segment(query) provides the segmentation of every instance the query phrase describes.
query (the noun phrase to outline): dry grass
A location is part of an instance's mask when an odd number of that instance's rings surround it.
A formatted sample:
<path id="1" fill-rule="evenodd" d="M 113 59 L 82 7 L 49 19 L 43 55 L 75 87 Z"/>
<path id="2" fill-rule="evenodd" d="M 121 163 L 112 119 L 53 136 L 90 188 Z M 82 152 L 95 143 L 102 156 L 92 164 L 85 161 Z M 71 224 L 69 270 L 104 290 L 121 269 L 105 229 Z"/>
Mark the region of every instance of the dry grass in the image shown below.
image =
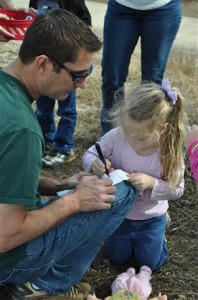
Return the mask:
<path id="1" fill-rule="evenodd" d="M 196 0 L 182 0 L 181 3 L 183 15 L 185 16 L 197 18 L 198 16 L 198 1 Z"/>
<path id="2" fill-rule="evenodd" d="M 152 284 L 153 288 L 153 295 L 155 295 L 160 291 L 167 294 L 169 300 L 198 300 L 198 245 L 197 238 L 198 234 L 197 211 L 197 198 L 196 187 L 189 170 L 188 161 L 186 161 L 187 165 L 186 170 L 186 185 L 184 197 L 177 201 L 170 201 L 170 212 L 172 220 L 171 229 L 167 235 L 167 239 L 170 255 L 169 262 L 160 270 L 153 274 Z M 63 178 L 82 170 L 81 161 L 80 157 L 85 150 L 98 138 L 100 133 L 99 118 L 101 106 L 101 92 L 100 88 L 101 84 L 101 69 L 100 65 L 101 59 L 101 52 L 94 57 L 93 63 L 95 68 L 92 76 L 87 81 L 87 89 L 82 91 L 78 90 L 78 122 L 75 135 L 76 147 L 79 156 L 77 160 L 65 166 L 58 167 L 53 170 L 48 170 L 52 175 Z M 170 79 L 173 85 L 179 88 L 185 99 L 186 110 L 189 118 L 189 123 L 197 122 L 198 118 L 197 81 L 197 53 L 179 48 L 173 51 L 170 57 L 166 73 L 166 77 Z M 110 285 L 117 274 L 125 270 L 127 266 L 119 267 L 109 265 L 105 257 L 105 250 L 103 247 L 83 279 L 95 285 L 98 296 L 103 297 L 110 294 Z M 140 80 L 140 54 L 139 49 L 136 49 L 131 62 L 130 70 L 126 86 L 132 87 L 138 84 Z M 0 65 L 3 65 L 15 57 L 19 44 L 14 42 L 6 45 L 0 45 Z"/>

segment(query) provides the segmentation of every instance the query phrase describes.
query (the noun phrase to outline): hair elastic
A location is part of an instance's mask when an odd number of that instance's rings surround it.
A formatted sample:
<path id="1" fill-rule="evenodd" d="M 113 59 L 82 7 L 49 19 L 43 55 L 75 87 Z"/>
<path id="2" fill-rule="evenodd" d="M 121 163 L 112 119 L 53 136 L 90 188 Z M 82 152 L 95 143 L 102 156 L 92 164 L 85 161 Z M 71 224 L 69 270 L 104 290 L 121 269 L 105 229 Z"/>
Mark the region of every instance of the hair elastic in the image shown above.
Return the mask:
<path id="1" fill-rule="evenodd" d="M 175 104 L 177 100 L 177 95 L 176 91 L 172 90 L 171 89 L 170 85 L 170 81 L 166 79 L 163 79 L 162 84 L 161 86 L 164 91 L 166 92 L 170 99 L 172 103 L 172 105 L 176 105 Z"/>

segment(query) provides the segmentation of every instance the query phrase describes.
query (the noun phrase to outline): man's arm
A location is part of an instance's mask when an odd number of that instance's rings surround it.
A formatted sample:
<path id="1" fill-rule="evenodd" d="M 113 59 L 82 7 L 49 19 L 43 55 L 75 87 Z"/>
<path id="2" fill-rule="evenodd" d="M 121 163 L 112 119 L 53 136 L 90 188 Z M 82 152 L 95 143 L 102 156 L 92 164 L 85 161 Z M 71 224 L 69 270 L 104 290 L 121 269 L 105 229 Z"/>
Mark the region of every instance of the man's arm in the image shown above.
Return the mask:
<path id="1" fill-rule="evenodd" d="M 0 204 L 0 252 L 6 252 L 39 236 L 48 231 L 67 219 L 70 216 L 78 212 L 83 212 L 104 209 L 109 209 L 115 200 L 114 194 L 116 190 L 110 179 L 100 179 L 96 176 L 83 176 L 74 193 L 63 197 L 44 208 L 32 211 L 27 211 L 26 207 L 20 205 L 6 204 Z"/>
<path id="2" fill-rule="evenodd" d="M 87 176 L 91 175 L 91 174 L 84 172 L 80 172 L 67 179 L 60 180 L 54 177 L 50 176 L 45 176 L 48 174 L 44 174 L 42 173 L 39 180 L 38 191 L 40 194 L 41 195 L 49 196 L 53 196 L 57 194 L 57 192 L 67 189 L 71 189 L 75 188 L 80 181 L 83 176 Z"/>

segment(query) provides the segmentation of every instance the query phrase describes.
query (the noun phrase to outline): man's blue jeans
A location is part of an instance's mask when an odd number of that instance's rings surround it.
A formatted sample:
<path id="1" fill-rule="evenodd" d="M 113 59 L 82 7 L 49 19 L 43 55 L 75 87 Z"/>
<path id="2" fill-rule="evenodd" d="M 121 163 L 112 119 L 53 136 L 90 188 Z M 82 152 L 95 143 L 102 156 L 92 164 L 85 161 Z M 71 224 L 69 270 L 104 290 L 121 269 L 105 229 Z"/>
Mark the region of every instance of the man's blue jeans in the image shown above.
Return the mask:
<path id="1" fill-rule="evenodd" d="M 132 9 L 118 3 L 114 0 L 109 0 L 104 25 L 104 40 L 102 64 L 102 87 L 103 107 L 101 115 L 101 119 L 102 135 L 111 129 L 110 128 L 108 113 L 115 102 L 115 93 L 119 90 L 123 95 L 124 85 L 127 77 L 130 60 L 139 38 L 141 39 L 141 65 L 142 81 L 152 81 L 161 84 L 170 51 L 174 40 L 178 31 L 181 20 L 181 15 L 180 0 L 173 0 L 165 6 L 156 9 L 143 11 Z M 117 99 L 119 102 L 119 93 Z"/>
<path id="2" fill-rule="evenodd" d="M 72 91 L 66 99 L 58 101 L 58 107 L 57 114 L 60 118 L 56 129 L 54 107 L 55 109 L 55 100 L 44 96 L 39 97 L 36 102 L 37 107 L 35 113 L 42 129 L 45 142 L 48 143 L 54 143 L 54 150 L 57 152 L 64 153 L 71 150 L 74 146 L 73 137 L 75 130 L 77 118 L 76 103 L 76 92 Z"/>
<path id="3" fill-rule="evenodd" d="M 135 197 L 135 192 L 129 183 L 122 182 L 117 185 L 116 200 L 110 209 L 104 210 L 80 213 L 73 215 L 60 225 L 41 236 L 29 242 L 27 247 L 26 254 L 16 265 L 14 268 L 5 272 L 0 272 L 0 283 L 10 282 L 8 283 L 18 284 L 31 281 L 42 290 L 50 294 L 58 294 L 69 290 L 71 286 L 80 281 L 94 259 L 97 253 L 104 242 L 116 229 L 124 219 L 127 213 L 133 204 Z"/>
<path id="4" fill-rule="evenodd" d="M 146 220 L 138 220 L 138 221 L 126 219 L 122 223 L 114 233 L 109 238 L 107 242 L 107 250 L 108 256 L 111 262 L 120 265 L 128 263 L 132 263 L 131 262 L 133 258 L 137 267 L 145 265 L 149 267 L 153 270 L 160 268 L 168 259 L 168 251 L 165 239 L 166 213 L 162 216 Z"/>

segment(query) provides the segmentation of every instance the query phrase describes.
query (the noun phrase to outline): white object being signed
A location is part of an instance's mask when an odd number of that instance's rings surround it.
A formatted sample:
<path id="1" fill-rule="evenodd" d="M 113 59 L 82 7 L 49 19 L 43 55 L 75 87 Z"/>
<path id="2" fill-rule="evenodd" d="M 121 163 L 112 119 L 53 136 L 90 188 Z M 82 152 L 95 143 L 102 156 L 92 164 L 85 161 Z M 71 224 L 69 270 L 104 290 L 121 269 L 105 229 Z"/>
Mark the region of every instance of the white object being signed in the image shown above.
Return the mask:
<path id="1" fill-rule="evenodd" d="M 110 178 L 113 182 L 113 185 L 115 185 L 123 181 L 128 179 L 127 174 L 128 173 L 120 169 L 116 169 L 118 170 L 115 170 L 109 173 L 109 176 L 109 177 L 108 176 L 108 175 L 104 174 L 101 178 L 106 178 Z M 57 192 L 57 195 L 60 197 L 64 197 L 62 196 L 68 195 L 74 192 L 74 189 L 67 189 L 69 190 L 65 190 Z"/>

